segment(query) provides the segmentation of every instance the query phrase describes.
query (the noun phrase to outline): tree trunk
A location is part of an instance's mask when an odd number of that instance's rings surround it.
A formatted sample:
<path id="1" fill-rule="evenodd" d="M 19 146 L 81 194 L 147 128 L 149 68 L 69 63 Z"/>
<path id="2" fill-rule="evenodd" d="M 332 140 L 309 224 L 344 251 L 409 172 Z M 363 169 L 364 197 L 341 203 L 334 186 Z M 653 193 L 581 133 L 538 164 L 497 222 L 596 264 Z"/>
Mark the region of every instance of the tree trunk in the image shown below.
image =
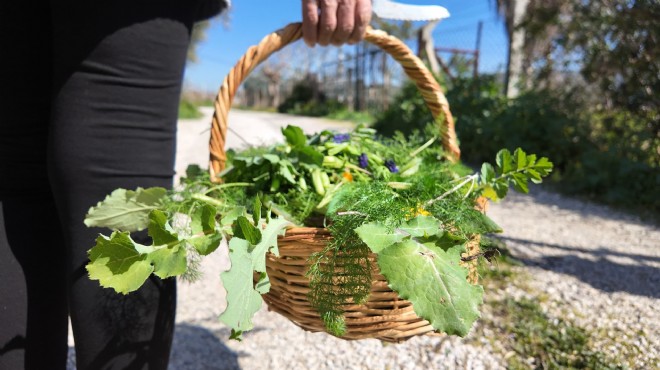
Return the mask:
<path id="1" fill-rule="evenodd" d="M 507 65 L 507 70 L 505 80 L 506 97 L 513 98 L 519 95 L 522 80 L 524 55 L 523 51 L 525 39 L 525 30 L 517 27 L 524 18 L 529 4 L 529 0 L 512 0 L 513 4 L 510 8 L 512 12 L 512 23 L 508 30 L 509 36 L 509 47 Z"/>

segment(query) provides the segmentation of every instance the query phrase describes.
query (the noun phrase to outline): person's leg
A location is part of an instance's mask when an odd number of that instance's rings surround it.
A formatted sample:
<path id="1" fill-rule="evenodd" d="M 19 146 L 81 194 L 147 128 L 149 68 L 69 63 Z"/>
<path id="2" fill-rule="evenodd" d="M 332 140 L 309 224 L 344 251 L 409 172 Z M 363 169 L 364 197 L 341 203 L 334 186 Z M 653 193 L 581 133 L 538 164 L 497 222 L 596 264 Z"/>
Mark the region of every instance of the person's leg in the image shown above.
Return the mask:
<path id="1" fill-rule="evenodd" d="M 65 252 L 58 220 L 47 177 L 46 164 L 47 129 L 50 110 L 51 55 L 50 50 L 50 14 L 47 2 L 2 1 L 0 5 L 0 45 L 3 51 L 0 63 L 0 370 L 43 369 L 65 369 L 67 352 L 67 320 Z"/>
<path id="2" fill-rule="evenodd" d="M 88 261 L 87 252 L 100 232 L 107 234 L 107 230 L 85 228 L 83 220 L 88 209 L 116 188 L 132 189 L 152 186 L 171 187 L 174 164 L 176 127 L 178 103 L 193 16 L 192 1 L 139 0 L 90 1 L 86 0 L 53 0 L 54 21 L 55 85 L 49 147 L 49 173 L 69 252 L 70 284 L 70 311 L 75 341 L 78 369 L 166 369 L 173 333 L 176 298 L 174 279 L 162 280 L 152 276 L 142 288 L 125 296 L 100 287 L 97 281 L 90 281 L 84 268 Z"/>

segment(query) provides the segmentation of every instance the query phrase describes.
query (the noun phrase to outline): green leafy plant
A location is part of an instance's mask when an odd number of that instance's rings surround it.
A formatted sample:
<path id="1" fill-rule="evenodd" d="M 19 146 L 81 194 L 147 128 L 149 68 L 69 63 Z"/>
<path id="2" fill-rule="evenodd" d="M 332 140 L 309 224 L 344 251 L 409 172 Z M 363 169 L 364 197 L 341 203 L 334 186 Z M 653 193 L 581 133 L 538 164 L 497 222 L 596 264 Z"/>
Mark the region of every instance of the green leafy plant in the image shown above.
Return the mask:
<path id="1" fill-rule="evenodd" d="M 323 132 L 307 137 L 299 127 L 289 126 L 281 130 L 286 142 L 267 148 L 252 148 L 239 153 L 228 153 L 229 165 L 220 175 L 222 184 L 212 182 L 207 172 L 195 166 L 190 166 L 180 187 L 170 191 L 158 188 L 115 191 L 89 211 L 86 222 L 89 226 L 104 226 L 115 230 L 109 237 L 101 235 L 89 253 L 88 276 L 103 285 L 124 294 L 138 289 L 152 272 L 162 278 L 177 276 L 195 276 L 196 261 L 217 249 L 223 237 L 228 239 L 231 269 L 221 275 L 227 294 L 227 307 L 219 319 L 230 327 L 234 340 L 253 327 L 252 317 L 262 304 L 261 296 L 270 290 L 270 281 L 266 269 L 266 255 L 278 255 L 277 239 L 288 227 L 296 225 L 327 227 L 333 236 L 322 251 L 311 256 L 309 302 L 318 310 L 330 333 L 341 337 L 345 330 L 342 306 L 349 300 L 356 303 L 366 302 L 371 291 L 372 273 L 370 254 L 376 254 L 376 263 L 392 289 L 412 303 L 416 314 L 430 322 L 438 331 L 465 336 L 478 317 L 484 289 L 468 282 L 467 245 L 478 235 L 502 231 L 500 227 L 474 206 L 478 198 L 486 197 L 496 201 L 506 196 L 509 186 L 526 194 L 529 182 L 539 183 L 552 169 L 552 162 L 520 150 L 499 152 L 494 164 L 484 164 L 480 173 L 473 174 L 464 166 L 447 161 L 436 137 L 424 137 L 418 133 L 408 137 L 399 134 L 389 139 L 376 137 L 374 130 L 361 127 L 350 133 Z M 152 245 L 137 244 L 130 237 L 130 232 L 147 228 Z"/>

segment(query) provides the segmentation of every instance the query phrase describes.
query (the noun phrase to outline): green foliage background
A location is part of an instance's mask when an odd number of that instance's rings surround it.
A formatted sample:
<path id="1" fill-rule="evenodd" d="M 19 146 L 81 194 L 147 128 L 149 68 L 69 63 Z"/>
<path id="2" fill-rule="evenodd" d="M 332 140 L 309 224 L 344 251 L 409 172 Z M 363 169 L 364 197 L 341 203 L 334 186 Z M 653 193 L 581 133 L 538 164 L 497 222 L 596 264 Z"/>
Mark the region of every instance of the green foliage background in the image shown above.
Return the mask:
<path id="1" fill-rule="evenodd" d="M 570 194 L 585 196 L 606 203 L 649 213 L 657 217 L 660 212 L 660 199 L 654 193 L 660 186 L 660 134 L 657 123 L 660 113 L 656 111 L 643 112 L 617 108 L 592 107 L 584 97 L 587 93 L 579 89 L 561 93 L 550 90 L 525 91 L 516 99 L 508 99 L 501 94 L 502 88 L 496 77 L 487 75 L 476 79 L 468 78 L 458 79 L 448 88 L 447 95 L 453 113 L 456 118 L 456 127 L 461 146 L 463 160 L 469 163 L 479 163 L 491 158 L 501 148 L 512 150 L 518 147 L 548 158 L 556 165 L 552 183 L 560 190 Z M 407 84 L 389 109 L 378 116 L 374 127 L 386 136 L 397 131 L 408 133 L 432 123 L 432 118 L 415 86 Z"/>

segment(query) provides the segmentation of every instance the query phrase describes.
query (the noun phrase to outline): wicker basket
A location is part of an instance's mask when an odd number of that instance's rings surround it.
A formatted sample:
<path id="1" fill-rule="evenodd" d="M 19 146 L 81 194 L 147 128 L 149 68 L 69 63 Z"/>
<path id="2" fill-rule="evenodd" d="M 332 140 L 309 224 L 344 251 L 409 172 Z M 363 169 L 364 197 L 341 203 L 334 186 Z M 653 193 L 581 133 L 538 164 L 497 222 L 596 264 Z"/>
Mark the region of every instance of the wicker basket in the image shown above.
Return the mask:
<path id="1" fill-rule="evenodd" d="M 263 296 L 270 310 L 277 312 L 304 329 L 315 332 L 326 330 L 318 312 L 308 302 L 309 282 L 305 275 L 310 265 L 310 255 L 322 250 L 331 237 L 329 232 L 322 228 L 295 227 L 287 230 L 286 234 L 278 239 L 279 257 L 269 254 L 266 261 L 267 273 L 271 282 L 270 292 Z M 410 302 L 402 299 L 388 287 L 387 280 L 378 272 L 377 263 L 373 263 L 371 295 L 365 304 L 357 305 L 347 302 L 344 307 L 347 330 L 342 339 L 356 339 L 375 338 L 390 342 L 399 342 L 421 334 L 438 334 L 429 322 L 416 315 Z M 209 171 L 212 179 L 218 180 L 216 175 L 224 169 L 226 159 L 225 146 L 228 113 L 235 93 L 242 82 L 254 68 L 276 51 L 301 38 L 301 23 L 293 23 L 280 30 L 265 37 L 258 45 L 250 47 L 247 52 L 232 69 L 223 82 L 215 102 L 215 111 L 212 122 Z M 455 135 L 453 118 L 446 99 L 437 82 L 419 58 L 400 40 L 382 31 L 367 29 L 365 40 L 379 46 L 401 64 L 406 73 L 416 84 L 438 124 L 444 148 L 452 160 L 458 160 L 460 153 Z M 469 270 L 468 279 L 473 284 L 477 283 L 476 260 L 464 263 Z M 469 244 L 465 255 L 476 255 L 479 251 L 479 240 L 475 237 Z M 371 254 L 370 259 L 375 262 L 376 256 Z"/>

